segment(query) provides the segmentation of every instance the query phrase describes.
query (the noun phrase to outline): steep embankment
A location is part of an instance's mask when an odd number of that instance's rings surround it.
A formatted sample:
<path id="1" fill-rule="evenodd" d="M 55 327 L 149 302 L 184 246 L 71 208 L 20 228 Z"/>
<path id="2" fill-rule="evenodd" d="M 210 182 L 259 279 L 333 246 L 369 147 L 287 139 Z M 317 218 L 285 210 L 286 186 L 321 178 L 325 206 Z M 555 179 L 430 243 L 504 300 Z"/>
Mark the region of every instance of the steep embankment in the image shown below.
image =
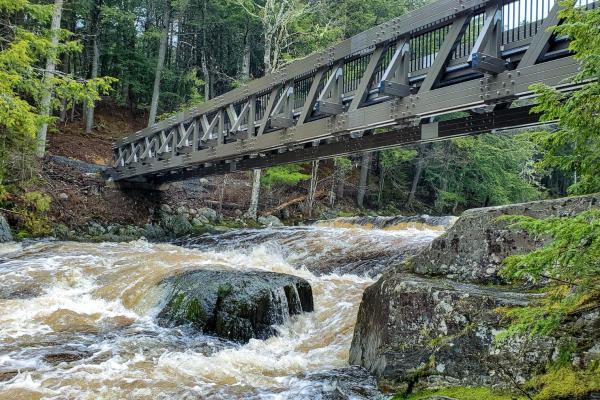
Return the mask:
<path id="1" fill-rule="evenodd" d="M 509 255 L 528 252 L 541 246 L 547 239 L 509 228 L 507 222 L 497 219 L 504 215 L 526 215 L 539 218 L 554 216 L 572 216 L 587 209 L 600 207 L 600 195 L 588 196 L 470 210 L 464 213 L 449 231 L 432 242 L 425 250 L 395 269 L 384 274 L 379 281 L 364 292 L 350 354 L 350 363 L 368 368 L 377 378 L 381 388 L 393 391 L 404 391 L 443 386 L 481 386 L 515 388 L 543 369 L 545 365 L 560 353 L 566 339 L 578 350 L 571 358 L 581 366 L 585 366 L 600 355 L 600 312 L 597 308 L 573 317 L 561 328 L 561 336 L 540 338 L 520 337 L 497 343 L 494 338 L 508 323 L 496 309 L 505 306 L 524 306 L 538 296 L 526 288 L 508 286 L 498 274 L 504 258 Z"/>

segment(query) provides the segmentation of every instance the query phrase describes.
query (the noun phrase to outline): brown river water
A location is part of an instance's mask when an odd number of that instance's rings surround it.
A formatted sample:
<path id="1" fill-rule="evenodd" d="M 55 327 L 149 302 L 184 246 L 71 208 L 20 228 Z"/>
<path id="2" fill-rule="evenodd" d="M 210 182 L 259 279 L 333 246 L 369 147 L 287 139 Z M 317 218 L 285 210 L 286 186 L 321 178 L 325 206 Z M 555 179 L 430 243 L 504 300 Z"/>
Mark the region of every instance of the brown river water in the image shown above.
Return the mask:
<path id="1" fill-rule="evenodd" d="M 0 399 L 304 399 L 327 398 L 327 383 L 319 376 L 335 375 L 335 370 L 346 367 L 357 312 L 364 289 L 375 281 L 375 274 L 391 262 L 400 260 L 442 233 L 440 228 L 421 223 L 405 223 L 380 226 L 352 221 L 334 221 L 306 227 L 233 231 L 183 240 L 173 244 L 156 244 L 142 240 L 126 243 L 104 243 L 94 244 L 46 241 L 24 244 L 0 244 Z M 156 284 L 170 275 L 200 267 L 237 270 L 258 269 L 297 275 L 306 279 L 312 284 L 316 312 L 293 317 L 291 321 L 277 328 L 279 335 L 266 340 L 253 340 L 243 345 L 192 332 L 187 327 L 167 328 L 158 326 L 153 319 L 160 309 L 162 294 Z"/>

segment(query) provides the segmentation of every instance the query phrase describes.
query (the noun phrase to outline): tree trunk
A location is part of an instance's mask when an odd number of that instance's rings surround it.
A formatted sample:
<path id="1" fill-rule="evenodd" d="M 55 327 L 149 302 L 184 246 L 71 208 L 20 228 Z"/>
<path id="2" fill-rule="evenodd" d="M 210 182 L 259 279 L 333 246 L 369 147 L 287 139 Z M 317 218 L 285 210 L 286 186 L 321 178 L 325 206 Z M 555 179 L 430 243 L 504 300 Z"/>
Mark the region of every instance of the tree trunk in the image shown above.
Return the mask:
<path id="1" fill-rule="evenodd" d="M 254 169 L 253 172 L 252 190 L 251 195 L 250 204 L 249 208 L 246 213 L 246 218 L 256 219 L 257 217 L 258 205 L 260 190 L 261 173 L 261 169 Z"/>
<path id="2" fill-rule="evenodd" d="M 306 203 L 307 214 L 310 219 L 312 216 L 314 204 L 318 181 L 318 174 L 319 160 L 313 160 L 312 163 L 311 178 L 310 183 L 309 190 Z"/>
<path id="3" fill-rule="evenodd" d="M 366 194 L 368 177 L 370 164 L 371 160 L 371 152 L 366 152 L 362 154 L 361 166 L 359 184 L 357 196 L 357 204 L 360 208 L 364 207 L 364 199 Z"/>
<path id="4" fill-rule="evenodd" d="M 340 170 L 339 173 L 337 185 L 336 198 L 338 199 L 342 199 L 345 193 L 345 172 Z"/>
<path id="5" fill-rule="evenodd" d="M 93 41 L 93 55 L 91 73 L 90 78 L 95 80 L 98 76 L 98 73 L 100 57 L 100 53 L 98 39 L 99 31 L 97 28 Z M 94 121 L 94 105 L 92 105 L 87 107 L 86 126 L 85 134 L 91 134 L 93 129 Z"/>
<path id="6" fill-rule="evenodd" d="M 271 39 L 268 34 L 268 30 L 265 30 L 264 41 L 265 41 L 264 46 L 264 53 L 263 60 L 265 72 L 265 75 L 269 73 L 271 71 L 272 65 L 271 58 L 271 54 L 272 46 Z"/>
<path id="7" fill-rule="evenodd" d="M 204 79 L 204 100 L 207 101 L 210 99 L 210 93 L 211 83 L 210 74 L 208 66 L 207 55 L 206 23 L 207 8 L 208 0 L 203 1 L 203 16 L 202 39 L 201 64 L 201 67 Z"/>
<path id="8" fill-rule="evenodd" d="M 381 208 L 382 204 L 382 198 L 385 182 L 385 170 L 382 165 L 381 159 L 382 155 L 382 152 L 379 152 L 380 161 L 379 162 L 379 187 L 377 203 L 378 203 L 378 207 Z"/>
<path id="9" fill-rule="evenodd" d="M 168 36 L 170 20 L 170 5 L 166 3 L 163 19 L 163 30 L 160 42 L 158 56 L 153 89 L 153 92 L 150 109 L 148 124 L 149 127 L 154 124 L 156 120 L 160 90 L 161 75 L 164 66 Z"/>
<path id="10" fill-rule="evenodd" d="M 416 166 L 415 175 L 414 175 L 411 188 L 407 202 L 407 206 L 410 206 L 413 202 L 415 198 L 416 192 L 422 173 L 424 167 L 426 147 L 424 143 L 419 146 L 419 159 Z"/>
<path id="11" fill-rule="evenodd" d="M 56 54 L 55 54 L 59 41 L 59 35 L 58 35 L 61 23 L 63 4 L 63 0 L 55 0 L 51 24 L 51 34 L 52 54 L 47 58 L 46 69 L 44 76 L 44 89 L 40 105 L 40 114 L 44 117 L 49 117 L 51 113 L 51 102 L 53 90 L 52 80 L 56 67 Z M 37 142 L 36 155 L 40 158 L 44 156 L 45 152 L 48 125 L 45 121 L 40 128 L 37 135 Z"/>
<path id="12" fill-rule="evenodd" d="M 336 184 L 336 178 L 338 166 L 338 160 L 339 159 L 335 158 L 333 168 L 334 166 L 334 172 L 331 178 L 332 178 L 330 190 L 329 195 L 329 205 L 332 209 L 335 206 L 336 196 L 335 188 Z"/>
<path id="13" fill-rule="evenodd" d="M 245 36 L 243 56 L 242 63 L 241 73 L 241 77 L 242 81 L 248 81 L 250 78 L 250 70 L 251 52 L 251 48 L 249 31 L 249 27 L 247 27 Z"/>

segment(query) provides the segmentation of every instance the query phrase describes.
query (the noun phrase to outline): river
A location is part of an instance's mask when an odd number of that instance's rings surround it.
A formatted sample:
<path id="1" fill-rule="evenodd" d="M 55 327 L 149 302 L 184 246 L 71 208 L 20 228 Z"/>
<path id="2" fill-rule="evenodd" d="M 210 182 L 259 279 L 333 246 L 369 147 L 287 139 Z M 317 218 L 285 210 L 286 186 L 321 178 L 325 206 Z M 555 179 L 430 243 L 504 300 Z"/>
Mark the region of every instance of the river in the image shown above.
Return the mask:
<path id="1" fill-rule="evenodd" d="M 84 243 L 48 241 L 0 245 L 0 399 L 198 399 L 304 399 L 329 398 L 336 385 L 335 377 L 345 372 L 357 312 L 364 289 L 375 281 L 378 272 L 416 251 L 444 231 L 439 228 L 420 223 L 372 223 L 355 220 L 339 220 L 306 227 L 269 228 L 260 230 L 234 230 L 220 234 L 180 240 L 176 244 L 152 243 L 142 240 L 126 243 Z M 315 312 L 293 317 L 291 321 L 277 328 L 279 335 L 266 340 L 254 340 L 242 345 L 195 333 L 185 327 L 164 328 L 154 322 L 163 296 L 156 285 L 167 276 L 198 267 L 241 270 L 252 269 L 274 271 L 303 277 L 313 286 Z M 351 385 L 372 385 L 372 380 L 366 379 Z"/>

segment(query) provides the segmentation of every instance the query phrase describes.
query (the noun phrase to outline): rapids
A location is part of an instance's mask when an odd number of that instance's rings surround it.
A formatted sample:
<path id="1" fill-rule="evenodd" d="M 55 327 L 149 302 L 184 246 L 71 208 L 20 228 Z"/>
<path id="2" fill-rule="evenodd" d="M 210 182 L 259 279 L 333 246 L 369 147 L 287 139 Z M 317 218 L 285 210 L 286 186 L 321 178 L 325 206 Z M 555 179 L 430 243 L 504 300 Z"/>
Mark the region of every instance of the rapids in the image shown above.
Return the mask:
<path id="1" fill-rule="evenodd" d="M 378 273 L 393 260 L 398 261 L 425 245 L 442 232 L 437 226 L 402 224 L 387 229 L 371 226 L 366 229 L 358 224 L 319 223 L 314 226 L 255 230 L 234 230 L 218 235 L 206 235 L 172 244 L 157 244 L 144 241 L 93 244 L 49 241 L 0 245 L 0 399 L 161 399 L 184 398 L 235 399 L 302 399 L 325 398 L 332 388 L 327 379 L 346 367 L 357 312 L 364 289 L 375 281 L 374 270 Z M 158 326 L 154 321 L 163 297 L 156 284 L 169 275 L 199 267 L 242 270 L 252 268 L 301 276 L 312 284 L 316 312 L 293 317 L 290 323 L 277 327 L 279 335 L 266 340 L 252 340 L 244 345 L 193 333 L 185 328 L 166 328 Z"/>

